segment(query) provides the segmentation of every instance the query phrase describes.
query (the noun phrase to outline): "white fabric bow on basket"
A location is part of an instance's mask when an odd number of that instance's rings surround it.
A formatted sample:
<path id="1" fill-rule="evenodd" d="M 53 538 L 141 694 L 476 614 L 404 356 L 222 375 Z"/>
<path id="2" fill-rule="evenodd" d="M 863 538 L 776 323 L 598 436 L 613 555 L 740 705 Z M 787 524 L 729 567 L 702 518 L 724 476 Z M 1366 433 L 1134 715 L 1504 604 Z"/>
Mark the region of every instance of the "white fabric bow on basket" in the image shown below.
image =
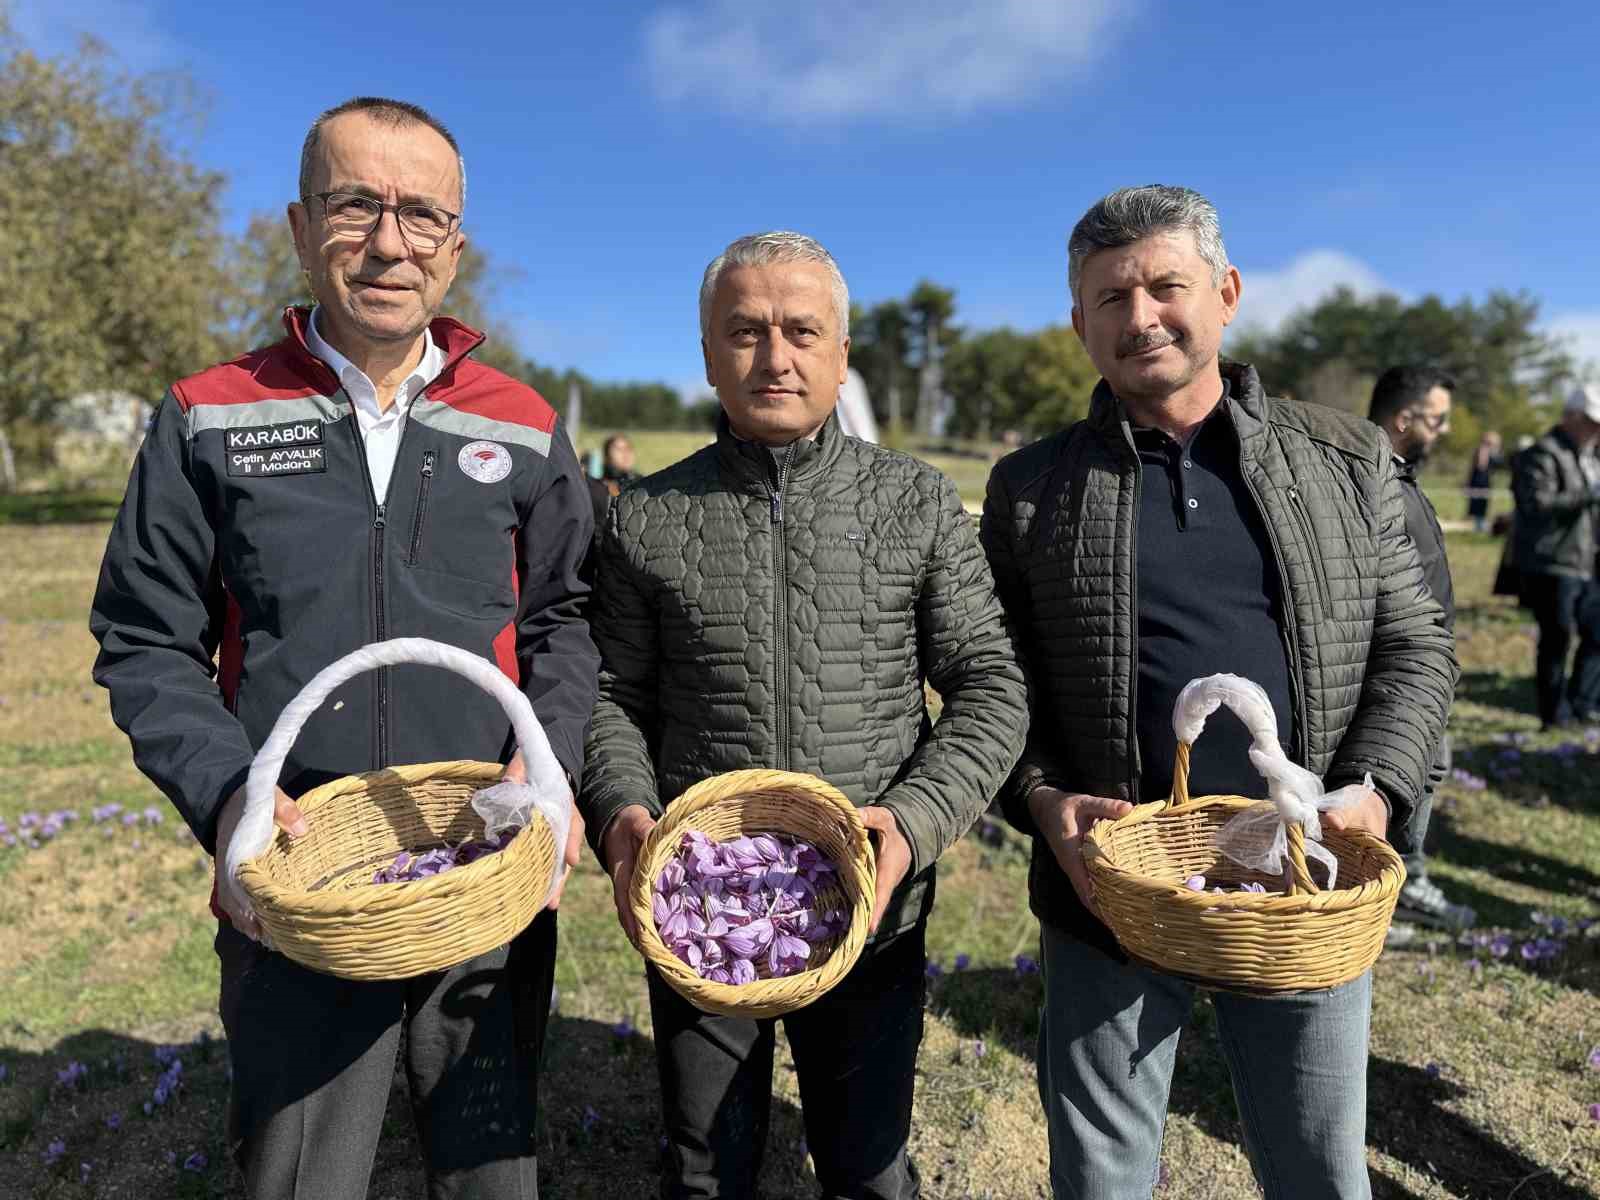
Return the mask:
<path id="1" fill-rule="evenodd" d="M 1260 685 L 1236 675 L 1219 674 L 1190 681 L 1181 692 L 1174 709 L 1173 726 L 1179 742 L 1186 745 L 1195 742 L 1209 717 L 1225 704 L 1241 719 L 1252 737 L 1249 759 L 1268 784 L 1269 799 L 1252 805 L 1227 822 L 1217 834 L 1217 847 L 1238 865 L 1262 874 L 1283 876 L 1289 863 L 1287 828 L 1295 823 L 1305 832 L 1305 856 L 1327 868 L 1327 891 L 1335 887 L 1338 870 L 1337 857 L 1322 844 L 1321 813 L 1355 805 L 1373 785 L 1369 773 L 1362 783 L 1327 792 L 1320 777 L 1290 761 L 1279 743 L 1276 720 L 1270 700 Z"/>
<path id="2" fill-rule="evenodd" d="M 504 780 L 475 792 L 470 800 L 490 836 L 526 826 L 537 813 L 549 824 L 554 841 L 556 865 L 544 903 L 548 903 L 566 874 L 565 851 L 571 826 L 572 796 L 566 777 L 527 698 L 496 665 L 465 650 L 424 638 L 396 638 L 354 650 L 321 670 L 285 708 L 253 761 L 246 783 L 245 808 L 229 845 L 219 882 L 241 912 L 253 912 L 248 894 L 238 882 L 238 868 L 270 847 L 274 828 L 275 788 L 284 763 L 302 727 L 340 684 L 366 671 L 403 664 L 434 665 L 464 676 L 496 699 L 510 719 L 527 773 L 527 784 Z"/>

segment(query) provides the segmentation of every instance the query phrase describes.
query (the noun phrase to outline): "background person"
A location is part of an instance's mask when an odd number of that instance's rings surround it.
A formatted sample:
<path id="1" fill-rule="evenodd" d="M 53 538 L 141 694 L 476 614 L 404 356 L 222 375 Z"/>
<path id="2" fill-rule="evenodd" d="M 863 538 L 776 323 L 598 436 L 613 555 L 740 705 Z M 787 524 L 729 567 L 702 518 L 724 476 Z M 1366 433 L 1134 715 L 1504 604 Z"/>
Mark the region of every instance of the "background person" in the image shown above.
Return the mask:
<path id="1" fill-rule="evenodd" d="M 1472 456 L 1466 481 L 1468 496 L 1467 514 L 1476 532 L 1483 533 L 1488 531 L 1493 472 L 1501 466 L 1501 438 L 1499 433 L 1491 430 L 1484 433 Z"/>
<path id="2" fill-rule="evenodd" d="M 991 472 L 981 532 L 1030 682 L 1031 723 L 1024 755 L 1002 795 L 1007 819 L 1034 838 L 1029 903 L 1040 919 L 1045 992 L 1037 1059 L 1055 1197 L 1148 1200 L 1154 1187 L 1178 1042 L 1194 1003 L 1194 989 L 1180 979 L 1130 963 L 1096 913 L 1080 846 L 1089 825 L 1169 794 L 1176 748 L 1171 717 L 1178 692 L 1193 678 L 1226 670 L 1254 679 L 1270 697 L 1286 754 L 1336 788 L 1372 776 L 1377 790 L 1323 819 L 1331 827 L 1403 832 L 1424 791 L 1457 674 L 1451 640 L 1404 529 L 1403 502 L 1389 447 L 1370 424 L 1322 406 L 1269 400 L 1252 367 L 1218 361 L 1223 330 L 1237 315 L 1243 282 L 1227 259 L 1214 206 L 1190 189 L 1156 186 L 1115 191 L 1092 206 L 1072 231 L 1068 252 L 1073 326 L 1101 376 L 1086 419 L 1006 457 Z M 1213 1001 L 1253 1169 L 1269 1200 L 1369 1197 L 1365 1159 L 1366 1079 L 1371 973 L 1335 989 L 1268 998 L 1217 991 Z M 1193 753 L 1193 793 L 1263 795 L 1242 723 L 1219 711 Z"/>
<path id="3" fill-rule="evenodd" d="M 700 317 L 706 376 L 721 402 L 716 443 L 627 489 L 613 503 L 601 545 L 593 624 L 603 663 L 581 802 L 597 851 L 613 879 L 619 919 L 631 938 L 638 938 L 626 896 L 639 847 L 668 802 L 705 777 L 747 767 L 815 773 L 854 802 L 873 839 L 878 870 L 871 939 L 851 972 L 821 999 L 783 1018 L 800 1088 L 807 1142 L 823 1197 L 910 1200 L 920 1192 L 907 1148 L 923 1016 L 926 918 L 933 902 L 936 859 L 976 821 L 1021 749 L 1026 693 L 974 527 L 952 482 L 924 462 L 842 435 L 834 410 L 847 365 L 849 304 L 845 281 L 825 248 L 799 233 L 775 232 L 739 238 L 710 263 L 701 282 Z M 649 969 L 649 992 L 665 1116 L 664 1197 L 754 1197 L 768 1128 L 775 1022 L 708 1015 L 692 1007 Z M 931 726 L 922 689 L 925 678 L 943 698 L 941 716 Z"/>
<path id="4" fill-rule="evenodd" d="M 1579 384 L 1570 391 L 1559 423 L 1515 457 L 1513 487 L 1516 509 L 1513 535 L 1523 603 L 1533 611 L 1539 629 L 1535 676 L 1539 717 L 1544 728 L 1556 728 L 1591 719 L 1590 698 L 1600 697 L 1600 631 L 1578 619 L 1583 599 L 1595 573 L 1597 509 L 1600 505 L 1600 464 L 1594 453 L 1600 434 L 1600 386 Z M 1578 647 L 1569 678 L 1566 664 L 1575 639 Z"/>
<path id="5" fill-rule="evenodd" d="M 636 453 L 631 441 L 625 434 L 611 434 L 603 444 L 603 462 L 601 478 L 612 496 L 619 494 L 622 489 L 637 481 L 640 477 L 636 469 Z"/>
<path id="6" fill-rule="evenodd" d="M 221 862 L 242 811 L 244 777 L 279 713 L 320 668 L 364 644 L 398 636 L 430 637 L 483 655 L 523 687 L 570 779 L 578 776 L 598 660 L 579 609 L 587 591 L 577 572 L 590 543 L 592 512 L 569 441 L 539 394 L 470 358 L 482 335 L 439 313 L 463 247 L 464 171 L 455 139 L 418 106 L 363 96 L 323 113 L 307 133 L 289 226 L 318 306 L 286 310 L 284 340 L 173 384 L 141 449 L 108 544 L 90 619 L 102 647 L 94 668 L 140 767 L 171 799 L 204 847 Z M 538 1071 L 553 977 L 556 917 L 547 911 L 511 942 L 447 971 L 396 982 L 352 982 L 306 969 L 259 943 L 256 922 L 223 892 L 217 905 L 222 1017 L 231 1056 L 228 1138 L 253 1200 L 342 1200 L 366 1194 L 401 1042 L 432 1197 L 534 1195 Z M 510 724 L 496 701 L 467 680 L 437 669 L 399 666 L 348 681 L 303 729 L 285 764 L 274 817 L 292 835 L 304 835 L 307 821 L 289 796 L 336 777 L 404 762 L 506 759 Z M 565 853 L 575 863 L 582 821 Z M 525 775 L 518 755 L 507 774 Z"/>
<path id="7" fill-rule="evenodd" d="M 1454 380 L 1442 370 L 1426 366 L 1396 366 L 1385 371 L 1374 384 L 1368 417 L 1383 430 L 1393 451 L 1395 471 L 1405 505 L 1405 530 L 1415 545 L 1428 589 L 1443 610 L 1445 624 L 1453 631 L 1455 610 L 1453 588 L 1443 534 L 1434 507 L 1418 483 L 1418 471 L 1450 429 Z M 1413 819 L 1395 843 L 1404 858 L 1407 874 L 1387 938 L 1389 946 L 1404 945 L 1414 938 L 1416 924 L 1457 932 L 1470 927 L 1477 917 L 1472 907 L 1451 903 L 1427 875 L 1424 845 L 1436 787 L 1450 767 L 1450 744 L 1448 731 L 1442 738 L 1429 783 L 1417 805 Z"/>

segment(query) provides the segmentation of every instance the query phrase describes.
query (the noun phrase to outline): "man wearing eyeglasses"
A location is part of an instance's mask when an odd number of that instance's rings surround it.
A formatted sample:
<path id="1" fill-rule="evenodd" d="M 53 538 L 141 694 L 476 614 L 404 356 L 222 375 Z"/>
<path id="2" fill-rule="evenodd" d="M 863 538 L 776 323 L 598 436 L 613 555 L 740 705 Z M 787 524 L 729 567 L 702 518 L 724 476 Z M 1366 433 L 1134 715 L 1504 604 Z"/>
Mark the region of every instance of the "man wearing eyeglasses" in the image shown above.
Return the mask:
<path id="1" fill-rule="evenodd" d="M 1434 508 L 1418 481 L 1418 471 L 1450 429 L 1455 380 L 1445 372 L 1432 366 L 1402 365 L 1389 368 L 1378 378 L 1372 393 L 1368 418 L 1382 429 L 1389 440 L 1404 507 L 1406 533 L 1415 545 L 1427 588 L 1443 610 L 1444 624 L 1454 629 L 1453 589 L 1442 529 Z M 1451 902 L 1427 874 L 1424 844 L 1436 787 L 1449 766 L 1450 744 L 1448 732 L 1442 737 L 1429 780 L 1411 820 L 1396 839 L 1408 873 L 1386 941 L 1390 947 L 1406 945 L 1415 939 L 1417 925 L 1456 933 L 1471 927 L 1477 918 L 1473 907 Z"/>
<path id="2" fill-rule="evenodd" d="M 439 313 L 462 253 L 465 171 L 453 136 L 422 108 L 391 100 L 358 97 L 321 115 L 307 134 L 289 226 L 317 306 L 286 310 L 283 341 L 174 383 L 151 424 L 108 544 L 90 621 L 102 648 L 94 669 L 141 767 L 171 800 L 220 863 L 242 812 L 245 774 L 280 712 L 321 667 L 361 645 L 399 636 L 428 636 L 493 661 L 527 693 L 573 786 L 596 690 L 597 657 L 580 611 L 587 589 L 579 576 L 594 524 L 586 486 L 556 414 L 532 389 L 473 360 L 482 335 Z M 536 1196 L 534 1140 L 539 1060 L 553 978 L 555 915 L 547 911 L 511 942 L 448 971 L 392 982 L 347 982 L 303 968 L 261 943 L 256 919 L 224 890 L 214 894 L 223 1017 L 232 1057 L 229 1140 L 254 1200 L 365 1196 L 402 1038 L 431 1197 Z M 451 673 L 403 666 L 356 678 L 340 688 L 302 730 L 281 774 L 275 821 L 293 838 L 309 827 L 291 796 L 338 776 L 404 763 L 465 759 L 509 762 L 507 774 L 522 775 L 505 716 L 491 697 Z M 566 859 L 575 863 L 583 826 L 577 821 Z"/>

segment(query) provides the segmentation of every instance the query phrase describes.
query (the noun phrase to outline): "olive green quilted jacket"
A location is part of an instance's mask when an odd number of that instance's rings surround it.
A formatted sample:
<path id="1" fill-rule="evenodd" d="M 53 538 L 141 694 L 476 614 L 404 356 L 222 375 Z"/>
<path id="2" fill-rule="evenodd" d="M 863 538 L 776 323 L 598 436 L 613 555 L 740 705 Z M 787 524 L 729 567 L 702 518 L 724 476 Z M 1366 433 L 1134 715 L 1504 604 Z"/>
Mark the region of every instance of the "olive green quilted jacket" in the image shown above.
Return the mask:
<path id="1" fill-rule="evenodd" d="M 1295 759 L 1336 787 L 1371 775 L 1391 807 L 1391 838 L 1410 822 L 1443 729 L 1458 672 L 1453 638 L 1425 585 L 1417 553 L 1405 530 L 1403 499 L 1387 442 L 1375 425 L 1329 408 L 1267 398 L 1252 367 L 1224 363 L 1231 387 L 1225 410 L 1239 435 L 1244 479 L 1267 524 L 1289 607 L 1283 622 L 1295 708 Z M 1007 817 L 1019 829 L 1034 834 L 1025 795 L 1041 781 L 1079 792 L 1137 800 L 1141 782 L 1136 727 L 1136 520 L 1140 471 L 1125 412 L 1102 380 L 1086 420 L 1005 457 L 991 473 L 980 531 L 1029 681 L 1032 718 L 1027 747 L 1001 798 Z M 1105 942 L 1106 931 L 1085 913 L 1049 850 L 1036 836 L 1030 880 L 1031 905 L 1041 918 Z M 1137 563 L 1137 571 L 1186 570 L 1204 587 L 1204 563 Z"/>
<path id="2" fill-rule="evenodd" d="M 911 869 L 879 929 L 883 936 L 915 924 L 931 906 L 934 862 L 980 815 L 1015 763 L 1026 731 L 1026 692 L 972 520 L 949 479 L 918 460 L 844 436 L 831 418 L 814 441 L 795 443 L 786 461 L 733 437 L 723 420 L 716 443 L 624 491 L 613 503 L 600 547 L 591 626 L 602 657 L 600 692 L 588 740 L 580 804 L 596 852 L 607 822 L 625 805 L 638 803 L 656 815 L 685 788 L 713 774 L 746 767 L 810 772 L 834 784 L 856 805 L 879 804 L 892 810 L 913 854 Z M 941 719 L 930 727 L 924 701 L 924 679 L 942 698 Z"/>

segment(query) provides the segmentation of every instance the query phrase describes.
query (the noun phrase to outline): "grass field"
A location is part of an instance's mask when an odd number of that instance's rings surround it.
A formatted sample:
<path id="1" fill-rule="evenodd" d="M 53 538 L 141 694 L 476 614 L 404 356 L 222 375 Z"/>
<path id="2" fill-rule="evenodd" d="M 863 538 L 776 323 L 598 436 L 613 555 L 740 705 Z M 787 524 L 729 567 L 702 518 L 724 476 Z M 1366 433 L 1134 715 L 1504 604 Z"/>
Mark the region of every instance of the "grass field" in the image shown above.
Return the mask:
<path id="1" fill-rule="evenodd" d="M 105 533 L 106 497 L 59 496 L 0 505 L 0 819 L 21 842 L 0 855 L 0 1198 L 241 1196 L 222 1148 L 227 1059 L 215 1013 L 217 977 L 206 904 L 211 865 L 163 800 L 137 772 L 88 672 L 94 649 L 84 618 Z M 1464 673 L 1454 716 L 1457 774 L 1438 801 L 1433 874 L 1482 914 L 1477 945 L 1437 942 L 1385 955 L 1375 971 L 1368 1156 L 1378 1198 L 1565 1200 L 1600 1196 L 1600 1073 L 1589 1057 L 1600 1044 L 1600 926 L 1577 926 L 1600 915 L 1600 736 L 1541 736 L 1530 714 L 1533 639 L 1524 613 L 1486 593 L 1499 545 L 1487 537 L 1452 535 Z M 1025 909 L 1026 846 L 989 822 L 948 855 L 930 935 L 932 987 L 918 1078 L 913 1150 L 931 1198 L 1045 1196 L 1044 1138 L 1030 1061 L 1040 983 L 1016 958 L 1036 953 L 1036 925 Z M 658 1120 L 648 1013 L 639 962 L 616 928 L 607 883 L 590 860 L 577 872 L 562 909 L 559 1015 L 550 1029 L 541 1126 L 541 1194 L 559 1200 L 653 1196 Z M 1200 1002 L 1180 1056 L 1164 1153 L 1163 1198 L 1254 1195 L 1209 1004 Z M 792 1069 L 780 1062 L 764 1189 L 770 1198 L 811 1196 Z M 407 1199 L 421 1194 L 402 1081 L 397 1078 L 371 1195 Z M 648 471 L 699 439 L 673 444 L 640 438 L 641 465 Z M 951 459 L 967 496 L 981 495 L 984 459 Z M 23 814 L 78 813 L 48 838 Z"/>

